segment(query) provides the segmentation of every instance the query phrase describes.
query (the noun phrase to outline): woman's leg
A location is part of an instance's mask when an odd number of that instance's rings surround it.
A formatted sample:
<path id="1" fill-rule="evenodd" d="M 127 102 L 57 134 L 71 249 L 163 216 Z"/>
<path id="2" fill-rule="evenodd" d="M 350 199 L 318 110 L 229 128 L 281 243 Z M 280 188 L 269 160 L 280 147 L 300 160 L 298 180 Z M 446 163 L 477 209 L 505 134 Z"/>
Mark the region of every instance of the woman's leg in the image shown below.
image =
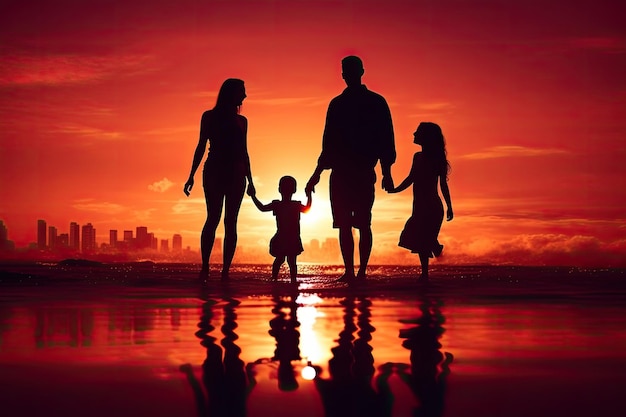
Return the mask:
<path id="1" fill-rule="evenodd" d="M 227 279 L 229 270 L 235 252 L 237 241 L 237 220 L 245 189 L 246 179 L 244 177 L 233 182 L 225 197 L 225 204 L 224 225 L 225 229 L 224 238 L 223 260 L 222 279 Z"/>
<path id="2" fill-rule="evenodd" d="M 221 217 L 223 201 L 224 195 L 210 186 L 205 186 L 204 190 L 207 209 L 207 219 L 202 230 L 201 239 L 202 269 L 201 273 L 207 275 L 209 274 L 209 261 L 215 238 L 215 233 Z"/>
<path id="3" fill-rule="evenodd" d="M 287 260 L 290 270 L 291 283 L 296 283 L 297 273 L 296 255 L 289 255 L 291 256 L 287 256 Z"/>

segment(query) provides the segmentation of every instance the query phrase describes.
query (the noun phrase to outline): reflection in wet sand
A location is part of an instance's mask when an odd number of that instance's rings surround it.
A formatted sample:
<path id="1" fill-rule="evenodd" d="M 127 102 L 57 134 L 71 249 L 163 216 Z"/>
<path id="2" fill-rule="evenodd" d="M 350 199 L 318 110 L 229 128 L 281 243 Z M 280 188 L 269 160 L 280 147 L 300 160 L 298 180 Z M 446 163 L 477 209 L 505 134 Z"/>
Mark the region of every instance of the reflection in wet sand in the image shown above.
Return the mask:
<path id="1" fill-rule="evenodd" d="M 626 378 L 619 370 L 626 364 L 626 317 L 623 306 L 611 302 L 577 304 L 567 300 L 529 300 L 525 302 L 465 302 L 425 293 L 406 297 L 380 297 L 357 294 L 335 298 L 300 292 L 292 286 L 277 286 L 267 296 L 251 297 L 234 296 L 225 289 L 192 298 L 125 295 L 87 300 L 24 300 L 0 304 L 0 400 L 6 410 L 20 410 L 12 415 L 72 415 L 109 416 L 124 410 L 134 415 L 195 417 L 220 416 L 290 416 L 304 408 L 313 416 L 464 416 L 529 415 L 533 398 L 545 405 L 533 415 L 554 415 L 565 411 L 571 416 L 584 416 L 617 407 L 618 393 Z M 317 372 L 312 382 L 301 375 L 308 360 Z M 27 400 L 45 394 L 46 401 Z"/>

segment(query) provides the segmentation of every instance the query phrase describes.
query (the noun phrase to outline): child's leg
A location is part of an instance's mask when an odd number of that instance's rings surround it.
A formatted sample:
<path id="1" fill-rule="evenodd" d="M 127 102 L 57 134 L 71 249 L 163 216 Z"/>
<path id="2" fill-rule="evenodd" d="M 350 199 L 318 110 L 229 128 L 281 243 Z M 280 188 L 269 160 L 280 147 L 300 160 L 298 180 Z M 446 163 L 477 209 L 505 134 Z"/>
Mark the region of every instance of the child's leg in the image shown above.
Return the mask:
<path id="1" fill-rule="evenodd" d="M 275 280 L 277 279 L 280 268 L 284 262 L 285 258 L 285 256 L 276 256 L 276 257 L 273 263 L 272 272 L 272 279 Z"/>
<path id="2" fill-rule="evenodd" d="M 294 255 L 292 256 L 287 256 L 287 261 L 290 269 L 291 281 L 292 283 L 296 283 L 297 271 L 296 256 Z"/>
<path id="3" fill-rule="evenodd" d="M 419 253 L 419 255 L 421 266 L 421 274 L 420 278 L 423 279 L 427 279 L 428 277 L 428 273 L 429 255 L 426 253 Z"/>

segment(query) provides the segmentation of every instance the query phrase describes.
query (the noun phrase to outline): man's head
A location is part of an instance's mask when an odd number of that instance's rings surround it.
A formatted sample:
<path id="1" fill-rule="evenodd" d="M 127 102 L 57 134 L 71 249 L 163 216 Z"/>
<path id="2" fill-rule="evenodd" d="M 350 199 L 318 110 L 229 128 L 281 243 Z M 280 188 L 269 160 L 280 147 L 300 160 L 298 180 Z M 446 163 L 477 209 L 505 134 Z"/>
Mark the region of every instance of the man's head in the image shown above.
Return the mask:
<path id="1" fill-rule="evenodd" d="M 364 70 L 362 61 L 359 57 L 355 56 L 348 56 L 342 59 L 342 76 L 348 86 L 357 86 L 361 85 L 361 78 L 364 73 Z"/>

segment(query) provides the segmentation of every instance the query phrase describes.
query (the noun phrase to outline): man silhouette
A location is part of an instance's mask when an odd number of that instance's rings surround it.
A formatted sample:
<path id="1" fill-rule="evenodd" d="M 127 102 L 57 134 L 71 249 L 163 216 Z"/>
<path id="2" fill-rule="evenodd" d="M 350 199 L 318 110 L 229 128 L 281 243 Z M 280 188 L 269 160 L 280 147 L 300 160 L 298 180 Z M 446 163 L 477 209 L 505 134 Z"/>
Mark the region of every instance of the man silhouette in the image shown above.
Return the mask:
<path id="1" fill-rule="evenodd" d="M 376 179 L 375 166 L 380 159 L 382 174 L 382 188 L 387 191 L 394 189 L 391 169 L 396 157 L 393 128 L 390 111 L 386 101 L 382 96 L 367 89 L 361 82 L 361 78 L 364 73 L 363 63 L 358 56 L 347 56 L 342 61 L 342 75 L 347 87 L 340 95 L 332 99 L 328 107 L 322 145 L 322 150 L 315 170 L 306 186 L 306 191 L 313 191 L 320 178 L 320 174 L 327 169 L 331 169 L 330 182 L 330 196 L 333 219 L 333 227 L 339 229 L 339 241 L 346 273 L 339 280 L 350 281 L 354 278 L 354 241 L 352 233 L 352 227 L 359 229 L 359 244 L 360 264 L 357 277 L 364 280 L 372 246 L 371 213 L 374 200 Z"/>

